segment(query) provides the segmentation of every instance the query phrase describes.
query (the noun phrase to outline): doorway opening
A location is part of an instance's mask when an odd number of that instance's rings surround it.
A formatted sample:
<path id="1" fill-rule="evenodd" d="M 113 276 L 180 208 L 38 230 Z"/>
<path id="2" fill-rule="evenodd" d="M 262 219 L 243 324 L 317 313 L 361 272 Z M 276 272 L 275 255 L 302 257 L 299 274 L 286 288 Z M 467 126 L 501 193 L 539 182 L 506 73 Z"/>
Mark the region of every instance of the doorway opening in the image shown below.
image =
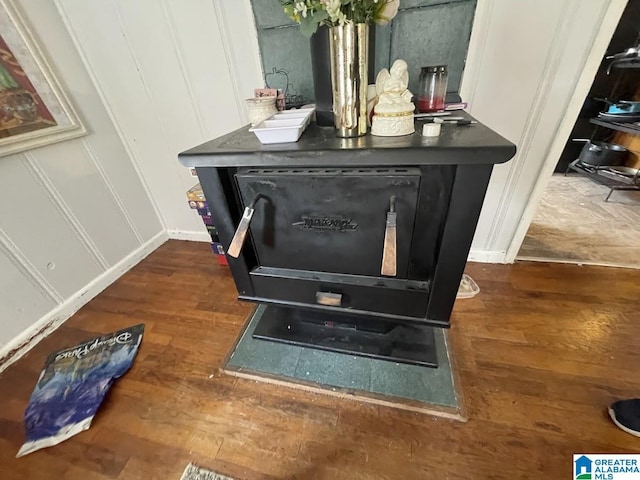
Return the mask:
<path id="1" fill-rule="evenodd" d="M 575 263 L 640 268 L 640 0 L 630 0 L 621 17 L 567 142 L 518 253 L 517 259 Z"/>

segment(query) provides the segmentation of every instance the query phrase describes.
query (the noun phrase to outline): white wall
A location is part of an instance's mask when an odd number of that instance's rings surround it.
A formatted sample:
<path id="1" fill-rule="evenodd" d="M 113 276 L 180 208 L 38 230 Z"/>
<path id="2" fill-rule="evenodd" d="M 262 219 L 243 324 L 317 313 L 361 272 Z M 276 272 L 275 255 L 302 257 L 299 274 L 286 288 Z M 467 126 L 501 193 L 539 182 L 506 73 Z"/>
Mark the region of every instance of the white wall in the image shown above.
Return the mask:
<path id="1" fill-rule="evenodd" d="M 513 261 L 523 235 L 515 238 L 515 245 L 511 247 L 518 226 L 526 231 L 527 225 L 521 225 L 522 218 L 544 164 L 556 162 L 560 152 L 551 148 L 562 124 L 572 125 L 590 85 L 588 78 L 580 84 L 582 98 L 571 99 L 586 67 L 592 78 L 604 52 L 627 0 L 542 0 L 523 2 L 508 0 L 479 0 L 477 8 L 462 86 L 462 96 L 470 105 L 470 113 L 517 145 L 518 153 L 510 163 L 495 166 L 472 247 L 470 258 L 482 261 Z M 563 145 L 570 131 L 563 127 L 563 138 L 559 138 L 558 145 Z M 604 21 L 607 28 L 600 31 Z M 534 216 L 529 213 L 527 222 Z"/>
<path id="2" fill-rule="evenodd" d="M 47 0 L 22 0 L 16 3 L 57 76 L 89 131 L 88 136 L 0 158 L 0 358 L 19 345 L 42 326 L 58 323 L 70 315 L 77 307 L 97 293 L 129 265 L 163 241 L 166 235 L 137 173 L 88 75 L 54 4 Z"/>
<path id="3" fill-rule="evenodd" d="M 96 2 L 81 0 L 57 0 L 58 6 L 110 113 L 147 185 L 157 209 L 170 236 L 176 238 L 208 240 L 206 230 L 196 212 L 188 207 L 185 192 L 198 181 L 176 160 L 179 152 L 232 130 L 246 123 L 243 100 L 253 94 L 253 88 L 262 84 L 255 30 L 248 1 L 228 0 L 103 0 Z"/>

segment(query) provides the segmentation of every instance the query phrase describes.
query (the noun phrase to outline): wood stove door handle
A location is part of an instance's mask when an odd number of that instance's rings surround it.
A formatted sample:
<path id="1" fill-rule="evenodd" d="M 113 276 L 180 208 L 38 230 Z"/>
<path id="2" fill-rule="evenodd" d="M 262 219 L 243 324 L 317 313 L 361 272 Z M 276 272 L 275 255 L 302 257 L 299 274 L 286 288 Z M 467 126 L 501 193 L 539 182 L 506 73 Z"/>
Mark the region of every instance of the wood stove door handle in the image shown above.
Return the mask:
<path id="1" fill-rule="evenodd" d="M 234 258 L 238 258 L 244 243 L 249 227 L 252 218 L 255 210 L 249 207 L 245 207 L 243 215 L 232 240 L 227 250 L 228 255 Z"/>
<path id="2" fill-rule="evenodd" d="M 396 276 L 397 272 L 396 236 L 397 228 L 397 215 L 395 207 L 396 201 L 396 197 L 391 195 L 389 212 L 387 213 L 386 222 L 381 272 L 381 275 L 388 276 Z"/>
<path id="3" fill-rule="evenodd" d="M 245 207 L 243 215 L 232 240 L 227 250 L 228 255 L 234 258 L 238 258 L 242 249 L 255 209 L 255 204 L 262 196 L 261 194 L 257 194 L 247 207 Z"/>

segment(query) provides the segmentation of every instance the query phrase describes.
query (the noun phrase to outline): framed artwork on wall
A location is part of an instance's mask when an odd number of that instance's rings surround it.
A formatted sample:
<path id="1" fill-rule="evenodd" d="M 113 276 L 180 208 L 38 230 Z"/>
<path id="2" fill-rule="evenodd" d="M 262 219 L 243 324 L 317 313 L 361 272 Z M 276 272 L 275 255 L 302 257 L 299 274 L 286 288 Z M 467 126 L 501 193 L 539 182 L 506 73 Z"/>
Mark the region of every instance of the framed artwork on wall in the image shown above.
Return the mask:
<path id="1" fill-rule="evenodd" d="M 13 153 L 81 136 L 87 132 L 61 87 L 12 0 L 0 0 L 0 157 Z"/>

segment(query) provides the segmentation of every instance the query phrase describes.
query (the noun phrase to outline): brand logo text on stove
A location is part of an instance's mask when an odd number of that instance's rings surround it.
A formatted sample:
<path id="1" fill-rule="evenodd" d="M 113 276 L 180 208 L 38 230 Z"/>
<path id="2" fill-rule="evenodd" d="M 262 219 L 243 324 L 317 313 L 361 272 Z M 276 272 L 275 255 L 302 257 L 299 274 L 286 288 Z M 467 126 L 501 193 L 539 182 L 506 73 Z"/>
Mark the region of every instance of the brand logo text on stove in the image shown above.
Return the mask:
<path id="1" fill-rule="evenodd" d="M 293 223 L 293 226 L 305 229 L 316 230 L 327 230 L 344 232 L 357 230 L 357 223 L 348 218 L 337 218 L 322 216 L 302 216 L 301 221 Z"/>

